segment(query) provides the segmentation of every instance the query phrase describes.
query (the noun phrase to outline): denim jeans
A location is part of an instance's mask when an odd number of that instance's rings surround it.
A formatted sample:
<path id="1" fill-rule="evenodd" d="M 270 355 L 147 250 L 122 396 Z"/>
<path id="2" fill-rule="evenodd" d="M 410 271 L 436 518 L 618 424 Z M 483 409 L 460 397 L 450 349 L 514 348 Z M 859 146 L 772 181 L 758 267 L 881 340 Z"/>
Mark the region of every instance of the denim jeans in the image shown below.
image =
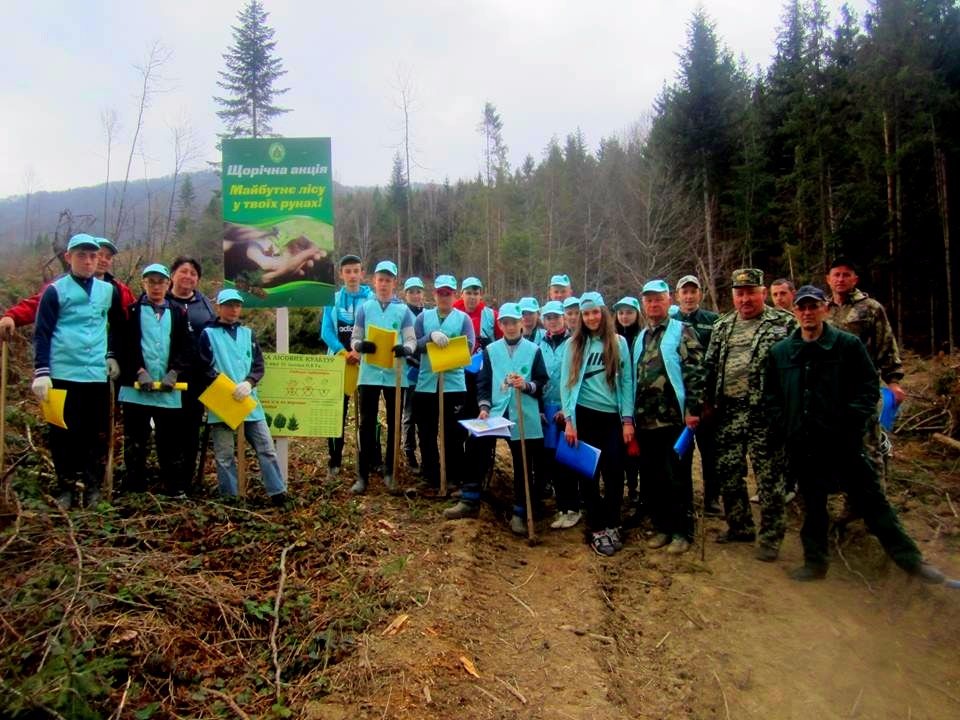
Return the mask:
<path id="1" fill-rule="evenodd" d="M 282 475 L 278 462 L 274 444 L 265 421 L 259 420 L 243 423 L 246 438 L 257 454 L 261 468 L 262 478 L 267 495 L 271 496 L 286 492 L 287 487 Z M 217 471 L 217 477 L 221 495 L 235 497 L 238 493 L 237 471 L 235 453 L 234 432 L 224 422 L 211 425 L 211 432 Z"/>

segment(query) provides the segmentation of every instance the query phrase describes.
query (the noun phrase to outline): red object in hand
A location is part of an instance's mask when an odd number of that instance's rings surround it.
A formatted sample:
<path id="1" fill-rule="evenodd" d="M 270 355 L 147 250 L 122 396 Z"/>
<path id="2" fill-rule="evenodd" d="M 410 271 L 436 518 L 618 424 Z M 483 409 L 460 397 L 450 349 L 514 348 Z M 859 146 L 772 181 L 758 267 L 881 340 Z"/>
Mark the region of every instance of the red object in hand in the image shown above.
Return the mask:
<path id="1" fill-rule="evenodd" d="M 640 457 L 640 447 L 635 437 L 634 437 L 627 446 L 627 455 L 631 457 Z"/>

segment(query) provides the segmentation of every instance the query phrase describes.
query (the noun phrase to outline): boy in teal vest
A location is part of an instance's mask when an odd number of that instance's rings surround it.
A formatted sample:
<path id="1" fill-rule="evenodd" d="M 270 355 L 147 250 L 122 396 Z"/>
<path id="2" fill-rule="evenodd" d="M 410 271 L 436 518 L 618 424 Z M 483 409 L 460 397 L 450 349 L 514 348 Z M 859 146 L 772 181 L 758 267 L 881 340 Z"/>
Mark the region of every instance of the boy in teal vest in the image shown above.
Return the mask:
<path id="1" fill-rule="evenodd" d="M 413 315 L 407 306 L 396 296 L 397 268 L 394 262 L 385 260 L 377 264 L 374 273 L 374 297 L 358 307 L 350 346 L 362 356 L 359 375 L 360 453 L 359 477 L 350 490 L 355 494 L 362 494 L 366 492 L 370 472 L 380 455 L 377 435 L 379 399 L 382 393 L 385 402 L 388 432 L 388 443 L 385 460 L 384 484 L 391 493 L 397 491 L 396 481 L 392 474 L 395 434 L 400 431 L 400 418 L 395 418 L 395 370 L 382 368 L 371 364 L 366 356 L 377 351 L 376 343 L 369 339 L 369 325 L 396 332 L 396 343 L 391 349 L 395 358 L 407 358 L 417 350 Z M 401 392 L 409 383 L 405 370 L 401 374 Z"/>
<path id="2" fill-rule="evenodd" d="M 157 454 L 165 493 L 175 496 L 185 496 L 193 473 L 183 471 L 185 439 L 183 428 L 188 424 L 183 410 L 181 391 L 174 389 L 179 376 L 189 371 L 193 354 L 187 314 L 183 308 L 167 301 L 166 294 L 170 287 L 170 273 L 164 265 L 155 263 L 145 267 L 142 273 L 143 294 L 127 310 L 128 315 L 118 353 L 121 369 L 119 401 L 123 403 L 125 479 L 124 486 L 128 491 L 143 492 L 146 488 L 146 463 L 152 424 L 155 434 Z M 160 383 L 159 391 L 153 388 L 154 381 Z"/>
<path id="3" fill-rule="evenodd" d="M 438 275 L 433 283 L 436 308 L 423 311 L 415 320 L 414 328 L 421 357 L 414 395 L 414 411 L 419 435 L 423 473 L 426 484 L 432 488 L 439 488 L 440 482 L 439 452 L 444 451 L 448 478 L 459 478 L 462 469 L 465 434 L 458 421 L 463 419 L 463 409 L 466 397 L 466 384 L 464 367 L 443 372 L 444 392 L 443 396 L 445 447 L 439 450 L 437 443 L 439 424 L 439 374 L 433 371 L 426 350 L 427 343 L 431 342 L 441 348 L 447 347 L 452 338 L 463 336 L 467 338 L 468 347 L 472 348 L 475 341 L 473 325 L 467 314 L 453 307 L 458 281 L 451 275 Z"/>
<path id="4" fill-rule="evenodd" d="M 522 314 L 522 336 L 535 344 L 539 344 L 540 339 L 544 336 L 545 332 L 540 320 L 540 306 L 538 301 L 533 297 L 524 297 L 519 300 L 519 304 Z"/>
<path id="5" fill-rule="evenodd" d="M 557 301 L 562 303 L 567 299 L 573 296 L 571 282 L 569 276 L 565 274 L 556 274 L 551 277 L 548 290 L 548 295 L 549 301 Z"/>
<path id="6" fill-rule="evenodd" d="M 401 441 L 407 465 L 413 471 L 420 471 L 420 464 L 416 456 L 417 442 L 417 424 L 415 419 L 414 396 L 412 389 L 404 394 L 402 413 L 402 436 Z M 416 320 L 424 311 L 424 284 L 421 278 L 412 275 L 404 282 L 404 301 Z M 407 358 L 405 370 L 410 386 L 416 385 L 420 364 L 419 355 L 415 354 Z"/>
<path id="7" fill-rule="evenodd" d="M 522 337 L 522 312 L 518 303 L 508 303 L 500 306 L 498 322 L 504 336 L 484 349 L 483 366 L 477 378 L 479 418 L 503 417 L 514 421 L 509 441 L 514 471 L 514 504 L 510 527 L 515 534 L 526 534 L 526 505 L 523 464 L 515 397 L 516 388 L 521 390 L 527 460 L 531 469 L 530 488 L 532 498 L 539 497 L 536 488 L 536 461 L 542 455 L 543 435 L 540 419 L 540 400 L 549 378 L 540 349 L 533 343 Z M 446 519 L 456 519 L 478 516 L 482 481 L 492 459 L 496 438 L 471 436 L 467 441 L 465 475 L 458 504 L 443 511 Z"/>
<path id="8" fill-rule="evenodd" d="M 250 395 L 257 401 L 256 408 L 241 424 L 246 438 L 257 454 L 267 495 L 275 506 L 285 506 L 287 487 L 278 462 L 274 444 L 265 421 L 265 415 L 254 388 L 264 376 L 264 362 L 262 352 L 251 330 L 239 323 L 244 298 L 235 289 L 221 290 L 217 297 L 218 320 L 203 330 L 198 345 L 200 365 L 205 368 L 207 379 L 211 382 L 222 372 L 237 384 L 232 397 L 239 402 Z M 207 420 L 211 427 L 219 488 L 222 496 L 237 497 L 238 491 L 234 439 L 233 431 L 213 411 L 208 411 Z"/>
<path id="9" fill-rule="evenodd" d="M 38 307 L 34 337 L 35 367 L 32 391 L 44 402 L 53 388 L 66 390 L 64 413 L 65 429 L 49 424 L 49 441 L 58 480 L 58 503 L 66 510 L 78 502 L 92 507 L 99 499 L 104 457 L 107 449 L 110 398 L 108 380 L 119 377 L 120 369 L 114 355 L 114 331 L 123 325 L 124 315 L 119 292 L 114 286 L 95 277 L 99 244 L 96 238 L 86 234 L 76 234 L 69 241 L 65 257 L 70 271 L 46 287 Z"/>

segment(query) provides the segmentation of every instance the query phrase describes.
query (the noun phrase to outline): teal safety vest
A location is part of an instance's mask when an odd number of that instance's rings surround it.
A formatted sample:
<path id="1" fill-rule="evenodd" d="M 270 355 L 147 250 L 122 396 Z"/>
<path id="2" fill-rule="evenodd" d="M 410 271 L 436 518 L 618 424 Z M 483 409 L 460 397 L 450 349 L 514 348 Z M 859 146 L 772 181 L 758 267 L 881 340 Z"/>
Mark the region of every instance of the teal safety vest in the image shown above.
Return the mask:
<path id="1" fill-rule="evenodd" d="M 410 312 L 406 304 L 395 299 L 388 304 L 385 310 L 381 307 L 380 301 L 375 298 L 364 302 L 363 307 L 365 327 L 365 338 L 369 337 L 367 329 L 371 324 L 386 330 L 394 330 L 397 334 L 397 343 L 402 343 L 402 323 L 406 314 Z M 361 358 L 358 384 L 395 387 L 395 370 L 382 368 L 370 364 L 365 353 Z M 405 370 L 401 375 L 401 387 L 407 387 L 408 383 Z"/>
<path id="2" fill-rule="evenodd" d="M 107 382 L 108 377 L 106 364 L 107 346 L 108 313 L 112 304 L 114 288 L 110 283 L 94 278 L 89 296 L 81 285 L 68 274 L 53 282 L 59 301 L 59 314 L 51 339 L 50 376 L 54 379 L 79 382 Z"/>
<path id="3" fill-rule="evenodd" d="M 539 342 L 539 346 L 550 379 L 544 390 L 544 402 L 548 404 L 561 405 L 561 394 L 560 387 L 563 356 L 566 351 L 567 341 L 566 339 L 554 349 L 544 335 Z"/>
<path id="4" fill-rule="evenodd" d="M 670 317 L 660 345 L 660 351 L 669 380 L 677 398 L 680 410 L 681 418 L 685 418 L 685 391 L 678 349 L 683 334 L 683 323 Z M 646 325 L 638 336 L 634 346 L 633 359 L 634 372 L 643 354 L 643 343 L 647 329 Z"/>
<path id="5" fill-rule="evenodd" d="M 172 322 L 171 309 L 166 306 L 158 319 L 152 306 L 140 307 L 141 349 L 145 368 L 152 378 L 159 381 L 166 374 L 169 363 L 170 343 Z M 119 393 L 119 401 L 155 407 L 181 409 L 181 391 L 142 392 L 131 386 L 122 386 Z"/>
<path id="6" fill-rule="evenodd" d="M 492 379 L 490 415 L 496 417 L 507 417 L 514 420 L 515 424 L 511 428 L 511 439 L 519 440 L 519 425 L 516 410 L 515 389 L 505 385 L 506 376 L 510 373 L 516 373 L 529 382 L 531 377 L 533 363 L 538 349 L 534 343 L 524 339 L 520 339 L 512 355 L 509 354 L 506 341 L 501 339 L 489 345 L 487 351 L 491 364 Z M 541 439 L 543 435 L 540 419 L 538 400 L 523 392 L 521 405 L 523 413 L 525 435 L 526 439 Z"/>
<path id="7" fill-rule="evenodd" d="M 492 341 L 495 340 L 495 327 L 494 312 L 492 308 L 486 306 L 481 310 L 480 329 L 480 336 Z"/>
<path id="8" fill-rule="evenodd" d="M 451 338 L 461 336 L 464 321 L 469 322 L 468 316 L 460 310 L 454 308 L 441 323 L 437 309 L 426 310 L 423 314 L 423 326 L 425 335 L 429 338 L 431 333 L 438 330 Z M 421 357 L 419 373 L 416 384 L 416 392 L 423 392 L 436 393 L 438 389 L 438 374 L 432 371 L 429 356 L 424 352 Z M 464 368 L 458 368 L 443 373 L 444 379 L 444 392 L 466 392 Z"/>
<path id="9" fill-rule="evenodd" d="M 234 339 L 225 328 L 215 326 L 206 328 L 203 332 L 208 336 L 213 354 L 215 370 L 224 374 L 237 383 L 244 381 L 249 374 L 253 362 L 252 351 L 252 331 L 247 327 L 239 325 L 236 329 L 236 338 Z M 264 420 L 265 414 L 258 398 L 256 388 L 251 395 L 258 404 L 252 413 L 245 418 L 245 422 Z M 216 414 L 208 410 L 207 422 L 211 424 L 222 422 Z"/>

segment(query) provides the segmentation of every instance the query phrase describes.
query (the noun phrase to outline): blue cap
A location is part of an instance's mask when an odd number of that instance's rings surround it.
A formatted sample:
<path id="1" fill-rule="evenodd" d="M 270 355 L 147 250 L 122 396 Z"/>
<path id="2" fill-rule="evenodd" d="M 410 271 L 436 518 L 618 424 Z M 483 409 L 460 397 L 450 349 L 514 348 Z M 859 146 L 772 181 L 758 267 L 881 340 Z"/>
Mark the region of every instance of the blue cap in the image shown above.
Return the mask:
<path id="1" fill-rule="evenodd" d="M 404 291 L 416 288 L 423 289 L 424 285 L 423 281 L 417 276 L 413 276 L 408 278 L 405 282 L 403 287 Z"/>
<path id="2" fill-rule="evenodd" d="M 480 279 L 474 276 L 469 276 L 462 281 L 461 285 L 461 289 L 463 290 L 474 287 L 478 288 L 482 290 L 483 289 L 483 285 Z"/>
<path id="3" fill-rule="evenodd" d="M 509 303 L 505 303 L 499 307 L 499 319 L 507 319 L 522 320 L 522 311 L 518 303 L 511 302 Z"/>
<path id="4" fill-rule="evenodd" d="M 105 247 L 111 250 L 114 255 L 118 253 L 119 251 L 118 247 L 110 240 L 106 238 L 101 237 L 97 237 L 96 239 L 100 247 Z"/>
<path id="5" fill-rule="evenodd" d="M 640 310 L 640 304 L 636 297 L 630 296 L 624 296 L 613 305 L 614 310 L 621 306 L 629 307 L 639 312 Z"/>
<path id="6" fill-rule="evenodd" d="M 98 250 L 100 246 L 98 239 L 88 234 L 83 233 L 79 233 L 72 236 L 68 243 L 67 251 L 71 251 L 78 248 Z"/>
<path id="7" fill-rule="evenodd" d="M 552 276 L 549 284 L 552 286 L 557 286 L 570 287 L 571 283 L 568 275 L 564 274 L 558 274 Z"/>
<path id="8" fill-rule="evenodd" d="M 654 279 L 656 280 L 651 280 L 644 284 L 641 294 L 652 293 L 669 293 L 670 291 L 669 285 L 663 279 Z"/>
<path id="9" fill-rule="evenodd" d="M 396 265 L 394 262 L 387 260 L 383 260 L 378 263 L 375 268 L 374 273 L 383 273 L 393 275 L 395 278 L 398 274 L 398 270 Z"/>
<path id="10" fill-rule="evenodd" d="M 160 263 L 152 263 L 143 269 L 141 277 L 145 277 L 146 275 L 154 273 L 159 274 L 168 279 L 170 278 L 170 273 L 166 266 Z"/>
<path id="11" fill-rule="evenodd" d="M 819 302 L 826 302 L 827 300 L 826 296 L 823 290 L 815 286 L 809 285 L 804 285 L 798 289 L 793 301 L 795 306 L 798 305 L 801 300 L 808 299 L 813 299 Z"/>
<path id="12" fill-rule="evenodd" d="M 562 305 L 564 309 L 575 307 L 579 308 L 580 302 L 580 298 L 575 296 L 571 296 L 563 300 Z"/>
<path id="13" fill-rule="evenodd" d="M 540 312 L 543 317 L 549 314 L 563 315 L 563 304 L 559 301 L 553 300 L 548 302 L 543 305 Z"/>
<path id="14" fill-rule="evenodd" d="M 217 305 L 232 301 L 245 302 L 242 296 L 236 289 L 224 289 L 219 292 L 217 296 Z"/>
<path id="15" fill-rule="evenodd" d="M 457 281 L 454 276 L 447 274 L 437 275 L 434 281 L 434 289 L 446 288 L 455 291 L 457 290 Z"/>
<path id="16" fill-rule="evenodd" d="M 590 291 L 583 293 L 580 297 L 580 311 L 591 309 L 605 307 L 605 302 L 600 292 Z"/>
<path id="17" fill-rule="evenodd" d="M 536 298 L 527 296 L 529 297 L 522 297 L 517 304 L 520 306 L 522 312 L 539 312 L 540 308 L 539 303 Z"/>

